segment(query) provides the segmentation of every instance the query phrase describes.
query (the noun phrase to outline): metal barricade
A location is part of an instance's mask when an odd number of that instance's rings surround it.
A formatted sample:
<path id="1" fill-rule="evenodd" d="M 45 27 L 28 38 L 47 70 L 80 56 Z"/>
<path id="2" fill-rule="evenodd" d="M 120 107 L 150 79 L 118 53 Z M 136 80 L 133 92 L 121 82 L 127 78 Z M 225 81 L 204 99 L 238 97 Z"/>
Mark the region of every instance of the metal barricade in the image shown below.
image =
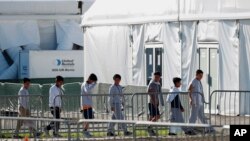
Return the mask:
<path id="1" fill-rule="evenodd" d="M 13 117 L 18 117 L 18 98 L 28 98 L 29 100 L 28 107 L 30 114 L 31 117 L 43 117 L 43 99 L 42 95 L 30 95 L 26 96 L 10 95 L 0 95 L 0 105 L 1 111 L 0 116 Z M 11 121 L 7 121 L 1 120 L 1 125 L 0 129 L 3 130 L 9 130 L 16 125 L 16 122 Z M 42 126 L 42 123 L 37 123 L 37 126 L 38 128 Z"/>
<path id="2" fill-rule="evenodd" d="M 82 97 L 83 98 L 87 96 L 85 95 L 63 95 L 55 97 L 54 101 L 55 103 L 57 98 L 61 98 L 62 103 L 61 108 L 61 117 L 62 119 L 71 120 L 75 121 L 79 119 L 84 118 L 84 115 L 81 104 L 80 102 Z M 112 112 L 110 106 L 109 99 L 109 95 L 107 94 L 92 94 L 87 97 L 92 99 L 93 104 L 92 106 L 95 120 L 96 119 L 106 119 L 104 120 L 112 119 Z M 131 105 L 130 100 L 133 94 L 123 94 L 123 98 L 122 98 L 124 101 L 121 106 L 121 111 L 124 116 L 124 119 L 128 120 L 133 118 L 132 117 Z M 98 124 L 94 124 L 90 126 L 91 129 L 96 128 L 108 128 Z M 76 129 L 76 125 L 71 127 L 73 128 L 71 129 Z M 61 130 L 62 129 L 66 128 L 63 126 L 61 126 Z"/>
<path id="3" fill-rule="evenodd" d="M 250 96 L 250 91 L 243 91 L 223 90 L 216 90 L 211 93 L 209 99 L 209 108 L 210 124 L 214 126 L 218 126 L 220 127 L 224 125 L 231 125 L 238 124 L 236 125 L 243 124 L 250 124 L 250 117 L 247 115 L 250 115 L 250 102 L 249 104 Z"/>
<path id="4" fill-rule="evenodd" d="M 216 135 L 215 133 L 211 134 L 206 134 L 203 132 L 199 134 L 191 136 L 190 135 L 186 135 L 180 131 L 177 135 L 173 136 L 168 135 L 169 131 L 168 131 L 167 127 L 172 126 L 178 127 L 195 128 L 210 128 L 210 125 L 206 124 L 191 124 L 179 123 L 159 122 L 140 121 L 132 120 L 107 120 L 101 119 L 103 120 L 91 119 L 80 119 L 77 125 L 78 125 L 78 131 L 80 130 L 80 124 L 84 123 L 101 124 L 108 124 L 112 123 L 123 124 L 128 124 L 132 125 L 128 130 L 128 131 L 132 131 L 132 135 L 128 136 L 127 136 L 123 134 L 119 134 L 119 131 L 115 132 L 116 136 L 106 136 L 107 130 L 98 129 L 92 130 L 91 129 L 92 136 L 93 134 L 92 138 L 85 138 L 78 134 L 76 140 L 117 140 L 128 141 L 135 140 L 133 141 L 140 140 L 146 141 L 159 140 L 182 141 L 192 140 L 193 141 L 215 141 L 216 139 Z M 148 136 L 147 131 L 147 127 L 150 126 L 154 128 L 159 128 L 162 130 L 157 130 L 157 132 L 156 136 Z"/>
<path id="5" fill-rule="evenodd" d="M 71 129 L 71 122 L 73 122 L 69 120 L 57 119 L 40 118 L 22 117 L 12 117 L 0 116 L 0 120 L 3 120 L 11 122 L 17 122 L 18 120 L 36 122 L 56 122 L 54 121 L 58 122 L 65 123 L 66 126 L 67 124 L 67 130 L 66 134 L 61 135 L 61 137 L 47 136 L 41 132 L 43 130 L 39 129 L 38 128 L 36 133 L 41 133 L 40 137 L 37 137 L 31 134 L 31 132 L 27 130 L 23 130 L 20 132 L 19 133 L 19 139 L 32 138 L 36 141 L 37 140 L 57 140 L 59 139 L 68 140 L 70 141 L 73 135 L 75 134 L 72 134 Z M 14 131 L 15 127 L 11 127 L 14 128 L 11 130 L 10 128 L 8 132 L 2 132 L 4 131 L 0 130 L 0 135 L 1 135 L 0 139 L 6 140 L 17 139 L 12 136 Z"/>
<path id="6" fill-rule="evenodd" d="M 221 136 L 220 141 L 230 141 L 230 133 L 229 129 L 230 131 L 230 126 L 228 125 L 224 125 L 222 128 L 221 132 Z"/>
<path id="7" fill-rule="evenodd" d="M 188 122 L 188 120 L 190 116 L 191 105 L 189 103 L 189 97 L 188 92 L 182 92 L 174 93 L 168 92 L 166 93 L 162 93 L 164 102 L 164 106 L 163 107 L 160 103 L 159 106 L 159 108 L 161 117 L 159 121 L 164 122 L 168 122 L 170 117 L 171 108 L 171 104 L 166 102 L 167 96 L 170 95 L 174 95 L 178 94 L 182 106 L 184 110 L 182 113 L 185 122 Z M 149 102 L 149 93 L 134 93 L 131 99 L 132 107 L 131 108 L 132 114 L 132 120 L 139 120 L 146 121 L 148 120 L 149 108 L 148 104 Z M 208 119 L 209 121 L 209 117 L 208 113 L 204 113 L 207 121 Z M 204 106 L 209 104 L 208 103 L 203 99 L 205 103 L 204 102 Z M 179 103 L 176 103 L 178 107 L 179 105 L 180 107 Z M 200 94 L 201 96 L 201 92 L 196 94 Z M 175 103 L 174 104 L 175 106 Z"/>

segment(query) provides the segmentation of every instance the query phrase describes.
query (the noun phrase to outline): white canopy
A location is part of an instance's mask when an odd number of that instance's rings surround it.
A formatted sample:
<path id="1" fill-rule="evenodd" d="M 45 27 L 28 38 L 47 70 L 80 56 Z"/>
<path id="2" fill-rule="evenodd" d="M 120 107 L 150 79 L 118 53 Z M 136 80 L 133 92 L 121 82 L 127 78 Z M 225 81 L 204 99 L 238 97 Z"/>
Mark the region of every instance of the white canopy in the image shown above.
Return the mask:
<path id="1" fill-rule="evenodd" d="M 103 25 L 134 24 L 146 23 L 155 22 L 170 21 L 187 20 L 200 20 L 223 19 L 245 19 L 250 18 L 250 0 L 187 0 L 97 0 L 92 6 L 85 14 L 82 23 L 85 26 Z"/>
<path id="2" fill-rule="evenodd" d="M 149 22 L 153 22 L 171 20 L 177 20 L 178 15 L 178 1 L 176 0 L 97 0 L 92 6 L 85 14 L 82 23 L 87 26 L 89 25 L 116 24 L 131 24 Z"/>

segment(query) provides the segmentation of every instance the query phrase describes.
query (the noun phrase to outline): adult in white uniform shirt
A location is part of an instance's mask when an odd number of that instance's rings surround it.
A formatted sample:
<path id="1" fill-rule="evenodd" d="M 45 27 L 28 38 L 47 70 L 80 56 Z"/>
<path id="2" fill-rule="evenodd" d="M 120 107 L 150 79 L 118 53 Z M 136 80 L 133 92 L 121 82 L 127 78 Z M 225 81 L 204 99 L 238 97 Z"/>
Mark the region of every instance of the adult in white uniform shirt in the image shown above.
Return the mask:
<path id="1" fill-rule="evenodd" d="M 191 82 L 188 89 L 189 93 L 189 99 L 191 107 L 191 114 L 189 118 L 189 123 L 195 123 L 197 120 L 198 117 L 200 121 L 202 122 L 200 123 L 207 124 L 207 122 L 205 118 L 204 111 L 204 96 L 203 87 L 201 81 L 201 80 L 203 76 L 203 71 L 201 70 L 197 70 L 196 72 L 196 76 Z M 210 132 L 215 130 L 211 128 L 206 128 L 206 132 Z"/>
<path id="2" fill-rule="evenodd" d="M 61 107 L 62 101 L 61 97 L 63 94 L 62 88 L 61 88 L 63 84 L 64 80 L 65 79 L 61 76 L 57 76 L 56 79 L 56 83 L 50 88 L 49 93 L 49 106 L 52 114 L 54 118 L 59 119 L 60 119 Z M 53 129 L 53 136 L 56 137 L 61 137 L 58 132 L 59 132 L 60 124 L 60 122 L 51 122 L 48 126 L 44 128 L 44 130 L 47 136 L 49 136 L 49 130 Z"/>
<path id="3" fill-rule="evenodd" d="M 19 117 L 30 117 L 31 115 L 30 111 L 29 94 L 28 90 L 30 86 L 30 79 L 26 78 L 24 78 L 23 81 L 23 85 L 20 89 L 18 93 L 18 113 Z M 30 131 L 32 132 L 34 137 L 39 137 L 40 135 L 41 134 L 36 131 L 35 123 L 32 121 L 30 121 L 18 120 L 15 132 L 13 136 L 15 138 L 20 138 L 19 133 L 19 131 L 23 125 L 28 126 Z"/>

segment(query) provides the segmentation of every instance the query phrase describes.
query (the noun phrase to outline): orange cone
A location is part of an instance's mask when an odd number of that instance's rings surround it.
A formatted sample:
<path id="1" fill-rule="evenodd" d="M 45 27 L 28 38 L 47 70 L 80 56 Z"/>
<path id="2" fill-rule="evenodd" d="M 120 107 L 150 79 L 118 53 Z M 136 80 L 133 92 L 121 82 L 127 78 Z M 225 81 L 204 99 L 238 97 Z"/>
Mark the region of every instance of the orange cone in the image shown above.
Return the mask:
<path id="1" fill-rule="evenodd" d="M 29 140 L 28 136 L 25 136 L 24 141 L 29 141 Z"/>

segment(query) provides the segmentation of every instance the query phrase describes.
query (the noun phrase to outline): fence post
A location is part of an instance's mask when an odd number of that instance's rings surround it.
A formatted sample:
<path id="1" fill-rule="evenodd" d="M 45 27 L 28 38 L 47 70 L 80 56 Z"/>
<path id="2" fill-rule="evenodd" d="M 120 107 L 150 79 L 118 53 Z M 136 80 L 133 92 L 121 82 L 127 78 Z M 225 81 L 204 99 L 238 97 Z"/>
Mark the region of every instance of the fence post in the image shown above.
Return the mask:
<path id="1" fill-rule="evenodd" d="M 77 140 L 80 140 L 79 133 L 79 127 L 80 125 L 79 124 L 81 123 L 77 122 Z"/>
<path id="2" fill-rule="evenodd" d="M 137 125 L 133 124 L 133 141 L 136 141 L 137 140 L 136 135 L 136 126 Z"/>
<path id="3" fill-rule="evenodd" d="M 70 121 L 67 120 L 66 123 L 68 127 L 68 141 L 72 140 L 71 139 L 71 132 Z"/>
<path id="4" fill-rule="evenodd" d="M 137 93 L 134 93 L 131 98 L 131 102 L 132 106 L 131 104 L 132 111 L 131 109 L 132 115 L 132 120 L 134 120 L 134 108 L 133 101 L 134 95 Z"/>
<path id="5" fill-rule="evenodd" d="M 213 92 L 214 94 L 214 90 L 209 96 L 209 124 L 212 125 L 211 113 L 211 109 L 212 107 L 211 105 L 212 101 L 211 103 Z"/>

